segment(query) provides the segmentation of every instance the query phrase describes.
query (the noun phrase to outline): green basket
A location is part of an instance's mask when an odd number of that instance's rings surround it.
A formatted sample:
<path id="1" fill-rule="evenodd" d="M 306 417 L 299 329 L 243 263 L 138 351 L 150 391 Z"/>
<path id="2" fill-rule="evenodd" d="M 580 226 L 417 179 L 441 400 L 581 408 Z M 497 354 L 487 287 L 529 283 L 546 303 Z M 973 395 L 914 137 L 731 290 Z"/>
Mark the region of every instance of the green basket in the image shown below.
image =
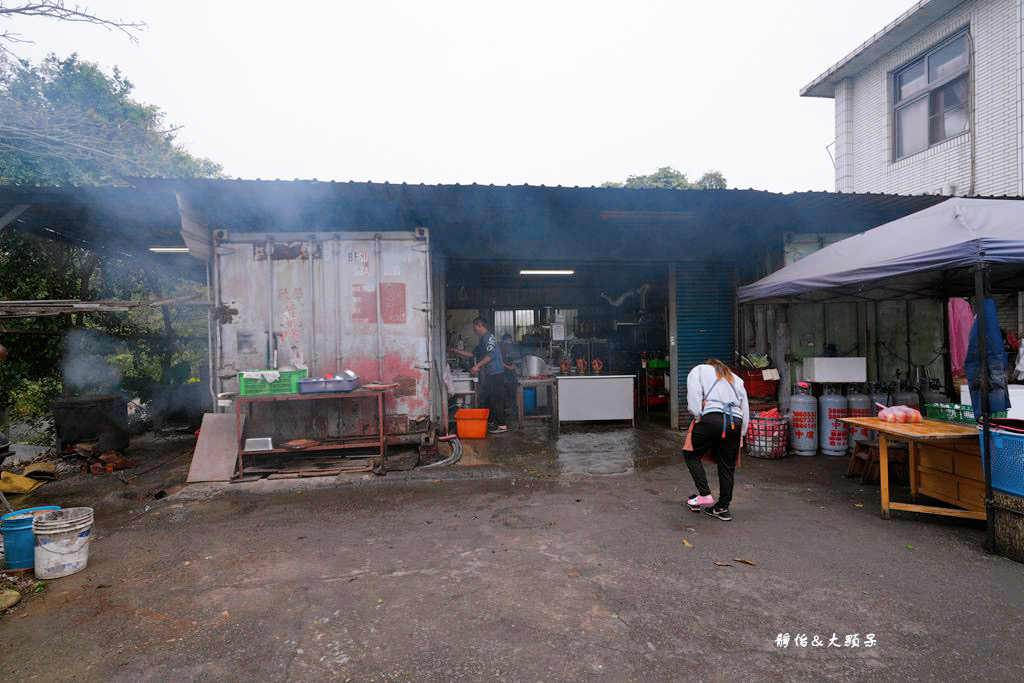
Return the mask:
<path id="1" fill-rule="evenodd" d="M 265 395 L 285 395 L 298 393 L 298 382 L 307 377 L 307 369 L 289 371 L 280 371 L 280 378 L 272 382 L 268 382 L 261 379 L 249 379 L 243 377 L 243 373 L 239 373 L 238 377 L 241 396 Z"/>
<path id="2" fill-rule="evenodd" d="M 967 405 L 943 403 L 925 404 L 926 417 L 943 421 L 956 423 L 973 425 L 978 423 L 971 405 Z M 1007 417 L 1007 411 L 997 411 L 992 413 L 993 418 Z"/>

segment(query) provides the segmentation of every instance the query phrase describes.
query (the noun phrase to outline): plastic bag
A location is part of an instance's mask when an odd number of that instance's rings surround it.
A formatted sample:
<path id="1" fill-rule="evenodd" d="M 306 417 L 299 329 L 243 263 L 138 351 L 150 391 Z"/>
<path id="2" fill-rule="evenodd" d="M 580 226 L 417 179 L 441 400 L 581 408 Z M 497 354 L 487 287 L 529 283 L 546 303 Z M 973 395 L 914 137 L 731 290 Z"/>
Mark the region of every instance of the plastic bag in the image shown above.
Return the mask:
<path id="1" fill-rule="evenodd" d="M 754 440 L 775 439 L 779 437 L 782 427 L 777 424 L 768 424 L 756 419 L 752 419 L 748 431 L 748 439 Z M 781 416 L 775 407 L 769 410 L 758 412 L 754 414 L 754 418 L 780 418 Z"/>
<path id="2" fill-rule="evenodd" d="M 918 423 L 922 422 L 922 418 L 921 413 L 917 410 L 904 405 L 886 407 L 880 404 L 876 403 L 880 410 L 878 414 L 878 418 L 888 423 Z"/>

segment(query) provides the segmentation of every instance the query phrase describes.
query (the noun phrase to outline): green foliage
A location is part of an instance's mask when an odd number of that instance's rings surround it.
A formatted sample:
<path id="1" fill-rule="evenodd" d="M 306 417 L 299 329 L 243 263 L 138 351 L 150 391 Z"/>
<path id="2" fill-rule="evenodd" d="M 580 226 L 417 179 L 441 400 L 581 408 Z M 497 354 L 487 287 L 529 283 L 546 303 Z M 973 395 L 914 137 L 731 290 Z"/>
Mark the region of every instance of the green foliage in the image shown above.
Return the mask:
<path id="1" fill-rule="evenodd" d="M 679 190 L 700 189 L 724 189 L 727 185 L 724 177 L 720 171 L 708 171 L 696 182 L 690 182 L 686 175 L 670 166 L 660 168 L 652 174 L 644 175 L 630 175 L 625 182 L 607 181 L 600 187 L 611 188 L 656 189 L 675 189 Z"/>
<path id="2" fill-rule="evenodd" d="M 26 61 L 0 60 L 0 183 L 23 182 L 54 184 L 115 184 L 133 176 L 204 177 L 220 175 L 221 167 L 211 161 L 191 155 L 175 142 L 178 129 L 165 125 L 163 112 L 156 106 L 140 103 L 130 97 L 135 86 L 115 68 L 109 76 L 97 64 L 81 61 L 75 54 L 63 60 L 52 54 L 36 66 Z"/>
<path id="3" fill-rule="evenodd" d="M 17 420 L 32 421 L 47 416 L 49 412 L 49 402 L 61 394 L 61 385 L 59 381 L 53 378 L 45 378 L 38 380 L 22 378 L 18 383 L 12 397 L 10 412 L 10 418 Z"/>
<path id="4" fill-rule="evenodd" d="M 160 107 L 135 101 L 131 96 L 134 86 L 116 68 L 110 73 L 73 55 L 63 60 L 52 54 L 38 64 L 0 57 L 0 183 L 63 184 L 117 184 L 136 176 L 205 177 L 220 175 L 221 166 L 190 154 L 176 142 L 177 129 L 166 125 Z M 109 358 L 122 373 L 125 389 L 147 396 L 149 386 L 170 374 L 170 367 L 185 361 L 195 367 L 205 359 L 206 311 L 199 307 L 182 307 L 174 310 L 140 309 L 131 312 L 4 321 L 3 328 L 15 333 L 0 333 L 0 339 L 10 354 L 0 365 L 0 406 L 11 404 L 14 418 L 31 420 L 45 413 L 49 395 L 60 392 L 60 364 L 64 333 L 76 326 L 98 331 L 117 341 L 117 349 Z M 0 231 L 0 297 L 11 300 L 68 299 L 143 299 L 205 292 L 204 287 L 169 274 L 146 272 L 130 261 L 92 252 L 75 245 L 41 238 L 18 231 L 15 224 Z M 180 336 L 199 338 L 193 346 L 173 339 Z"/>
<path id="5" fill-rule="evenodd" d="M 700 189 L 727 189 L 727 184 L 726 179 L 720 171 L 706 171 L 696 183 L 696 187 Z"/>

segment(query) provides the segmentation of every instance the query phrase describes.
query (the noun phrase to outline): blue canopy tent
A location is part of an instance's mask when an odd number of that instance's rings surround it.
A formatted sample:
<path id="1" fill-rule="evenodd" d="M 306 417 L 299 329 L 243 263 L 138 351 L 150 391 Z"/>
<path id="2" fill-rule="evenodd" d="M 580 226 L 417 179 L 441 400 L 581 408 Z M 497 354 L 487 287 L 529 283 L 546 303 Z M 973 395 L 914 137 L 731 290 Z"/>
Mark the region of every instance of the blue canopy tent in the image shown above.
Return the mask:
<path id="1" fill-rule="evenodd" d="M 945 299 L 955 296 L 975 296 L 977 301 L 985 301 L 989 293 L 1024 291 L 1024 202 L 1008 199 L 954 198 L 828 246 L 760 280 L 738 289 L 739 303 L 872 301 L 921 298 Z M 977 338 L 981 383 L 980 391 L 984 447 L 986 453 L 991 453 L 989 421 L 991 415 L 989 365 L 991 341 L 982 333 Z M 985 500 L 988 519 L 988 547 L 993 546 L 991 458 L 984 458 Z M 990 329 L 985 306 L 976 306 L 978 330 Z"/>

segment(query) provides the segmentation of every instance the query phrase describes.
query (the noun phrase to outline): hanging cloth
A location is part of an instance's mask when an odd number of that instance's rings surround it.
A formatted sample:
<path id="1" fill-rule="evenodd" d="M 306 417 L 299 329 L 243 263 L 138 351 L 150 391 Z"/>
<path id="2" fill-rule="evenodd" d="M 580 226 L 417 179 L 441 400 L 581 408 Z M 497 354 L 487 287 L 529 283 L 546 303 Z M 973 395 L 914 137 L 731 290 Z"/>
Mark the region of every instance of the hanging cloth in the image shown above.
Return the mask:
<path id="1" fill-rule="evenodd" d="M 974 316 L 972 308 L 969 302 L 962 298 L 951 298 L 948 302 L 948 317 L 951 361 L 951 367 L 953 375 L 962 375 L 964 371 L 964 364 L 966 357 L 969 338 L 974 321 Z"/>
<path id="2" fill-rule="evenodd" d="M 984 300 L 986 353 L 989 369 L 989 406 L 992 413 L 1008 410 L 1010 405 L 1007 383 L 1007 356 L 1001 334 L 994 300 L 988 298 Z M 976 319 L 971 329 L 965 364 L 972 404 L 976 416 L 982 415 L 981 390 L 981 359 L 978 347 L 979 326 Z"/>

